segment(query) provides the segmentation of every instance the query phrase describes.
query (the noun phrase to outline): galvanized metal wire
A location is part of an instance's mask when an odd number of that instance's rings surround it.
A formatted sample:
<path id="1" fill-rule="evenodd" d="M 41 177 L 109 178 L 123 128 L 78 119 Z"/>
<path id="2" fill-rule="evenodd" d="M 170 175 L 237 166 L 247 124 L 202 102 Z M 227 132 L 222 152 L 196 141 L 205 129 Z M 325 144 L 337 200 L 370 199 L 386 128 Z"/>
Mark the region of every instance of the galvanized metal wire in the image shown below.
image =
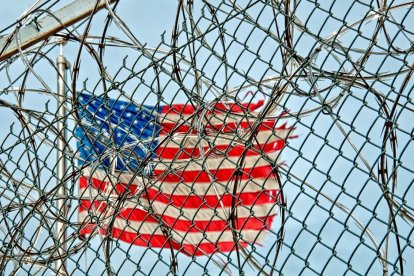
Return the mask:
<path id="1" fill-rule="evenodd" d="M 112 4 L 103 0 L 95 3 L 106 2 L 106 9 L 97 12 L 28 48 L 19 48 L 18 53 L 0 61 L 0 119 L 0 268 L 3 274 L 55 274 L 64 272 L 68 275 L 150 275 L 176 274 L 311 275 L 318 274 L 413 275 L 414 175 L 414 104 L 412 99 L 414 60 L 414 1 L 347 1 L 275 0 L 257 1 L 211 0 L 144 3 L 120 0 Z M 248 147 L 256 137 L 255 126 L 272 117 L 293 126 L 291 136 L 279 157 L 282 163 L 268 160 L 274 167 L 274 175 L 280 182 L 280 194 L 276 203 L 277 215 L 263 245 L 252 244 L 244 249 L 203 256 L 188 256 L 167 247 L 161 249 L 131 245 L 102 232 L 84 236 L 78 233 L 84 222 L 78 220 L 78 209 L 83 196 L 79 194 L 79 179 L 85 169 L 78 165 L 79 155 L 75 130 L 80 124 L 80 93 L 121 100 L 138 105 L 169 105 L 182 102 L 198 110 L 190 124 L 201 142 L 214 144 L 220 132 L 206 135 L 206 114 L 219 102 L 243 103 L 264 100 L 264 106 L 253 115 L 255 122 L 251 132 L 239 133 L 237 143 Z M 72 1 L 39 0 L 0 34 L 18 42 L 21 28 L 31 25 L 39 27 L 36 22 Z M 56 81 L 59 75 L 55 60 L 64 41 L 63 52 L 70 64 L 64 99 L 57 95 Z M 104 198 L 114 209 L 103 218 L 97 218 L 95 224 L 106 224 L 132 197 L 126 195 Z M 62 155 L 68 163 L 63 180 L 58 177 L 58 141 L 64 138 L 59 122 L 63 124 L 67 137 Z M 108 155 L 123 156 L 129 150 L 108 144 Z M 90 134 L 95 140 L 104 135 L 103 129 L 91 129 Z M 65 226 L 65 243 L 56 228 L 58 223 Z M 237 115 L 228 112 L 223 121 Z M 68 209 L 63 213 L 59 202 Z M 239 159 L 240 165 L 245 158 L 242 154 Z M 58 261 L 66 267 L 56 267 Z M 233 227 L 236 238 L 239 231 Z"/>

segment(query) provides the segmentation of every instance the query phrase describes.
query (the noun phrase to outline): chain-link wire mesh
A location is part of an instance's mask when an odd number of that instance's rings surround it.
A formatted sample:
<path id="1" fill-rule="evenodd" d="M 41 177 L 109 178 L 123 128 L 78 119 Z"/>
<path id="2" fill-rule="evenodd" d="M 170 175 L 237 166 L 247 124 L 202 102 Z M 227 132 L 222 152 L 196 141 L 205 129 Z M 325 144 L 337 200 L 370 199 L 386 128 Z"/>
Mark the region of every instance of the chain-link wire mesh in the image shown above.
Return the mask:
<path id="1" fill-rule="evenodd" d="M 231 0 L 169 1 L 93 1 L 92 10 L 77 23 L 61 26 L 60 30 L 26 47 L 24 28 L 42 31 L 42 19 L 48 17 L 63 25 L 57 11 L 74 1 L 34 1 L 16 22 L 1 31 L 2 46 L 0 64 L 0 114 L 1 118 L 0 147 L 1 238 L 0 267 L 3 274 L 132 275 L 199 274 L 218 275 L 237 274 L 332 275 L 349 274 L 366 275 L 413 275 L 414 271 L 413 225 L 414 221 L 413 154 L 413 59 L 414 19 L 413 2 L 380 0 L 376 1 L 235 1 Z M 16 52 L 7 56 L 3 55 L 14 42 Z M 13 10 L 11 2 L 0 6 Z"/>

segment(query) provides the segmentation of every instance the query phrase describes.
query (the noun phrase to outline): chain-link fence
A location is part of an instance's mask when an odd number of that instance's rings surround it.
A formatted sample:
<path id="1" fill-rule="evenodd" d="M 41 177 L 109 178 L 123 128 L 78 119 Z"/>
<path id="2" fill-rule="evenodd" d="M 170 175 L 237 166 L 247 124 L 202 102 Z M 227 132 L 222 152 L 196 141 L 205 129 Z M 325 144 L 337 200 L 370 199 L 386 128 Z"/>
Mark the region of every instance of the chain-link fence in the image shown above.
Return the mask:
<path id="1" fill-rule="evenodd" d="M 21 16 L 14 17 L 14 2 L 5 0 L 0 6 L 11 25 L 2 22 L 0 58 L 0 146 L 1 240 L 0 267 L 3 274 L 132 275 L 150 274 L 267 275 L 353 275 L 413 275 L 414 172 L 413 91 L 414 2 L 394 1 L 309 1 L 235 1 L 231 0 L 169 1 L 65 1 L 41 0 L 32 2 Z"/>

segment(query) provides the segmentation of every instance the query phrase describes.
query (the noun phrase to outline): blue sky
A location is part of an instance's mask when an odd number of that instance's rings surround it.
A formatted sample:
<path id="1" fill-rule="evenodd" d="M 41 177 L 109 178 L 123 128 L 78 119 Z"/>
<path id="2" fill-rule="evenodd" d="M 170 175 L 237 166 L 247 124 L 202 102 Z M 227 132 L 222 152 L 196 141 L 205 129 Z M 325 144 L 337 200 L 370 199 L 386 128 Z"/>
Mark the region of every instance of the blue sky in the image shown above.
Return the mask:
<path id="1" fill-rule="evenodd" d="M 387 209 L 377 183 L 370 178 L 363 162 L 334 122 L 335 118 L 375 171 L 381 149 L 383 120 L 378 118 L 379 112 L 375 97 L 359 86 L 346 89 L 346 95 L 334 111 L 334 119 L 318 110 L 298 120 L 294 118 L 289 119 L 289 123 L 295 126 L 299 138 L 292 140 L 283 153 L 282 159 L 286 162 L 289 173 L 282 173 L 288 205 L 288 217 L 286 223 L 285 243 L 276 266 L 286 275 L 314 275 L 323 272 L 327 275 L 344 274 L 350 263 L 355 272 L 362 274 L 366 272 L 375 275 L 382 272 L 372 244 L 349 216 L 334 206 L 322 196 L 305 185 L 304 181 L 351 210 L 353 215 L 369 226 L 379 243 L 383 245 L 386 232 Z M 266 38 L 265 30 L 260 30 L 235 18 L 226 23 L 225 27 L 234 34 L 234 38 L 227 35 L 228 63 L 232 65 L 228 86 L 235 87 L 245 84 L 243 74 L 255 79 L 280 74 L 281 55 L 273 55 L 280 48 L 274 40 Z M 177 2 L 157 0 L 144 2 L 128 0 L 121 2 L 118 13 L 141 43 L 157 48 L 165 31 L 166 44 L 170 43 L 171 29 L 175 16 Z M 297 15 L 311 31 L 325 37 L 342 27 L 344 21 L 351 23 L 365 17 L 371 11 L 367 3 L 339 1 L 334 5 L 321 1 L 319 10 L 312 1 L 301 1 L 297 10 Z M 121 243 L 115 246 L 113 266 L 120 274 L 129 274 L 137 269 L 137 261 L 142 272 L 162 274 L 168 271 L 169 252 L 158 252 Z M 399 145 L 397 153 L 401 165 L 396 195 L 409 201 L 414 197 L 412 165 L 413 146 L 410 135 L 414 118 L 413 113 L 398 107 Z M 136 72 L 148 65 L 148 60 L 140 57 L 139 51 L 124 49 L 106 49 L 104 61 L 108 71 L 117 81 L 124 81 L 129 73 L 126 68 L 135 67 Z M 406 63 L 413 63 L 413 55 L 380 55 L 370 59 L 366 66 L 365 74 L 382 73 L 397 70 Z M 154 79 L 153 73 L 149 72 L 124 83 L 123 89 L 139 103 L 154 104 L 157 98 L 153 95 L 146 97 Z M 329 49 L 323 49 L 314 61 L 315 65 L 331 72 L 352 69 L 348 58 L 358 59 L 362 53 L 350 52 L 348 57 L 340 54 L 335 56 Z M 208 78 L 213 80 L 224 90 L 227 81 L 220 61 L 211 57 L 211 51 L 200 47 L 198 68 L 202 68 Z M 84 79 L 87 90 L 99 94 L 100 76 L 96 64 L 87 53 L 83 51 L 80 75 L 77 89 L 82 90 Z M 12 23 L 33 1 L 0 1 L 0 30 Z M 365 38 L 357 37 L 355 30 L 351 30 L 339 38 L 343 45 L 365 49 L 377 21 L 370 21 L 360 25 Z M 180 274 L 203 273 L 203 267 L 207 266 L 210 274 L 217 274 L 217 269 L 207 257 L 195 260 L 179 254 Z M 292 113 L 308 108 L 320 107 L 320 100 L 316 97 L 310 99 L 286 95 L 281 104 Z M 104 267 L 102 254 L 99 261 L 93 262 L 96 253 L 90 249 L 86 255 L 74 255 L 68 265 L 73 268 L 78 259 L 82 269 L 92 266 L 91 274 L 100 274 Z M 398 219 L 405 247 L 406 274 L 414 274 L 414 266 L 408 261 L 414 257 L 413 247 L 406 242 L 412 240 L 412 226 Z M 403 78 L 370 81 L 373 87 L 391 99 L 395 99 Z M 295 29 L 295 49 L 300 56 L 306 57 L 314 50 L 317 40 Z M 164 75 L 161 81 L 165 88 L 163 94 L 166 102 L 186 102 L 182 92 L 176 98 L 177 85 L 168 82 L 168 76 Z M 28 94 L 23 104 L 34 109 L 42 110 L 51 97 Z M 35 68 L 51 87 L 55 87 L 56 75 L 45 61 Z M 278 219 L 266 244 L 257 251 L 264 256 L 271 251 L 281 224 Z M 268 9 L 253 8 L 248 11 L 253 15 L 260 17 L 259 23 L 266 27 L 273 13 Z M 389 30 L 401 48 L 409 47 L 409 40 L 398 34 L 394 25 L 390 23 Z M 69 43 L 63 51 L 73 65 L 79 44 Z M 91 33 L 98 35 L 102 33 L 104 14 L 100 13 L 94 22 Z M 14 121 L 11 112 L 0 108 L 0 115 L 5 118 L 3 123 L 6 131 Z M 411 100 L 412 81 L 410 81 L 401 101 L 413 108 Z M 341 92 L 344 86 L 340 83 L 322 96 L 330 99 Z M 390 262 L 396 262 L 395 239 L 391 237 L 390 252 Z M 311 92 L 310 84 L 299 79 L 295 84 L 306 92 Z M 217 40 L 217 32 L 211 31 L 204 38 L 213 45 Z M 387 50 L 384 36 L 380 36 L 376 51 Z M 35 89 L 43 86 L 31 75 L 27 83 Z M 16 76 L 23 69 L 22 64 L 17 62 L 11 73 Z M 113 24 L 108 34 L 125 37 Z M 318 89 L 328 86 L 331 81 L 317 80 Z M 200 19 L 201 30 L 208 30 L 208 20 Z M 91 243 L 96 250 L 101 242 L 96 237 Z M 214 97 L 211 91 L 204 87 L 207 99 Z M 49 55 L 54 61 L 58 53 L 56 48 Z M 395 17 L 402 19 L 404 12 L 395 12 Z M 268 64 L 256 59 L 258 52 Z M 41 154 L 47 154 L 51 149 L 45 146 Z M 6 84 L 4 72 L 0 76 L 0 81 Z M 2 95 L 5 99 L 13 101 L 12 95 Z M 7 133 L 2 133 L 0 139 L 12 142 L 6 139 Z M 10 155 L 17 156 L 22 149 L 17 149 Z M 234 264 L 235 254 L 228 256 Z M 251 52 L 243 48 L 243 44 L 248 45 Z M 247 266 L 246 273 L 254 273 Z M 413 18 L 412 13 L 407 13 L 407 18 Z M 191 86 L 191 80 L 186 80 L 186 85 Z M 69 143 L 75 148 L 75 139 Z M 335 12 L 331 15 L 327 14 L 329 9 Z M 196 7 L 201 7 L 200 2 L 196 2 Z M 143 80 L 147 82 L 143 85 L 138 85 Z M 69 122 L 69 127 L 73 127 L 73 122 Z M 55 107 L 52 100 L 50 108 Z M 221 51 L 218 43 L 216 50 Z"/>

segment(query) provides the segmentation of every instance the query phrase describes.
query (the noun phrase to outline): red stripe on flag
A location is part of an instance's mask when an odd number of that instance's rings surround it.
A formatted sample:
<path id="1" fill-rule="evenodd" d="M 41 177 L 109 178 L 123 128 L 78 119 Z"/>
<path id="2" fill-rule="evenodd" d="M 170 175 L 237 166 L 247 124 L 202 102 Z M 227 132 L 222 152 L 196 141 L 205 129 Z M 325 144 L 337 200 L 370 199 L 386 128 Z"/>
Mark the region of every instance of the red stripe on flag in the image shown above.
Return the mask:
<path id="1" fill-rule="evenodd" d="M 237 175 L 236 169 L 222 169 L 210 170 L 210 172 L 217 182 L 226 182 L 230 180 L 236 179 L 243 180 L 250 180 L 256 178 L 268 177 L 272 176 L 273 168 L 269 165 L 267 166 L 258 167 L 252 168 L 246 168 L 240 169 L 240 175 Z M 179 171 L 165 175 L 163 170 L 154 170 L 153 174 L 157 176 L 159 182 L 179 183 L 184 182 L 196 182 L 211 183 L 212 180 L 209 174 L 205 171 Z"/>
<path id="2" fill-rule="evenodd" d="M 205 232 L 220 231 L 227 228 L 232 223 L 223 219 L 199 220 L 190 220 L 163 215 L 159 215 L 159 217 L 166 226 L 171 227 L 178 231 L 189 232 Z M 247 218 L 237 218 L 235 221 L 236 229 L 251 230 L 255 230 L 270 229 L 273 221 L 276 215 L 274 214 L 269 214 L 269 216 L 263 217 L 259 217 L 251 216 Z M 159 223 L 158 219 L 141 209 L 135 208 L 127 208 L 119 211 L 119 215 L 115 218 L 126 221 L 146 223 L 146 222 Z M 93 209 L 92 204 L 85 201 L 80 207 L 79 212 L 85 212 L 90 213 L 97 209 Z M 105 210 L 110 207 L 104 202 L 100 202 Z"/>
<path id="3" fill-rule="evenodd" d="M 243 191 L 234 195 L 233 195 L 231 190 L 224 194 L 218 195 L 207 195 L 199 194 L 195 191 L 187 195 L 170 194 L 161 192 L 155 188 L 147 188 L 145 193 L 144 191 L 139 195 L 143 198 L 147 199 L 151 202 L 155 201 L 173 205 L 179 208 L 195 208 L 199 209 L 204 208 L 209 208 L 209 209 L 223 206 L 226 207 L 231 207 L 233 199 L 237 205 L 249 206 L 255 204 L 263 204 L 275 202 L 278 195 L 278 186 L 271 190 L 266 190 L 262 189 L 256 184 L 252 182 L 248 185 L 256 185 L 256 188 L 260 191 L 252 192 L 247 192 Z M 112 196 L 116 195 L 120 196 L 127 191 L 131 195 L 135 194 L 137 186 L 132 184 L 128 187 L 135 187 L 131 190 L 127 190 L 128 185 L 121 183 L 116 185 L 116 187 L 123 187 L 114 191 L 110 190 L 106 192 L 111 192 Z M 109 183 L 101 181 L 92 177 L 90 183 L 97 183 L 98 185 L 92 187 L 102 192 L 105 191 L 106 187 L 113 187 Z M 82 193 L 79 195 L 83 196 L 83 200 L 80 202 L 86 202 L 90 199 Z M 90 200 L 97 200 L 95 196 L 91 196 Z M 84 182 L 86 178 L 81 176 L 81 181 Z M 163 185 L 173 185 L 164 183 Z M 206 183 L 210 188 L 210 183 Z M 210 190 L 214 190 L 212 186 Z M 183 182 L 181 185 L 185 185 Z M 104 196 L 106 195 L 102 194 L 100 195 Z"/>
<path id="4" fill-rule="evenodd" d="M 145 247 L 164 248 L 170 248 L 170 242 L 172 245 L 173 249 L 178 250 L 183 253 L 189 256 L 201 256 L 213 254 L 219 252 L 229 252 L 235 250 L 235 246 L 234 242 L 219 242 L 215 244 L 207 242 L 196 245 L 192 245 L 186 244 L 181 245 L 170 238 L 169 241 L 164 235 L 160 235 L 140 234 L 134 232 L 130 232 L 117 228 L 113 228 L 111 232 L 112 237 L 128 243 L 136 245 Z M 85 236 L 93 232 L 95 226 L 91 225 L 80 230 L 80 235 Z M 243 247 L 247 247 L 249 243 L 244 242 L 240 240 L 239 245 Z M 107 231 L 100 229 L 100 234 L 106 235 Z"/>
<path id="5" fill-rule="evenodd" d="M 241 156 L 243 153 L 247 156 L 261 156 L 261 153 L 266 153 L 278 151 L 282 149 L 285 145 L 285 141 L 281 140 L 277 140 L 263 145 L 252 144 L 254 145 L 252 147 L 256 150 L 250 149 L 246 149 L 246 147 L 241 145 L 236 145 L 232 147 L 228 145 L 218 145 L 213 148 L 203 147 L 205 153 L 216 153 L 223 154 L 227 157 L 234 157 Z M 198 147 L 192 148 L 187 148 L 183 147 L 179 148 L 167 147 L 159 147 L 157 150 L 157 157 L 163 159 L 176 160 L 185 159 L 196 158 L 200 157 L 200 150 Z"/>
<path id="6" fill-rule="evenodd" d="M 263 204 L 275 202 L 277 195 L 278 190 L 267 191 L 263 191 L 252 193 L 241 193 L 233 196 L 231 191 L 226 194 L 218 196 L 212 195 L 205 196 L 193 194 L 190 194 L 186 196 L 176 195 L 170 195 L 162 193 L 153 189 L 150 189 L 147 191 L 150 202 L 156 201 L 172 205 L 179 208 L 195 208 L 199 209 L 208 208 L 208 209 L 215 208 L 221 208 L 221 206 L 228 207 L 232 206 L 233 198 L 237 205 L 241 205 L 248 206 L 255 204 Z M 146 198 L 146 194 L 144 194 Z"/>
<path id="7" fill-rule="evenodd" d="M 207 124 L 204 125 L 204 130 L 219 131 L 222 133 L 235 133 L 238 129 L 253 130 L 254 122 L 253 120 L 249 122 L 245 121 L 238 122 L 225 122 L 218 124 L 213 125 Z M 191 120 L 184 123 L 184 120 L 177 122 L 162 121 L 161 126 L 160 135 L 167 135 L 172 132 L 176 133 L 197 134 L 196 127 L 191 125 Z M 289 130 L 293 128 L 287 127 L 286 123 L 280 126 L 276 126 L 278 121 L 279 120 L 272 120 L 270 121 L 265 121 L 261 122 L 257 129 L 259 131 L 274 130 L 272 131 L 285 130 Z"/>
<path id="8" fill-rule="evenodd" d="M 219 103 L 214 104 L 211 108 L 216 114 L 227 112 L 238 112 L 236 113 L 251 111 L 253 111 L 264 105 L 264 100 L 261 100 L 256 103 L 247 103 L 237 104 L 231 103 L 227 104 Z M 173 113 L 178 114 L 192 115 L 196 111 L 192 105 L 184 104 L 174 104 L 170 106 L 163 106 L 162 113 L 165 114 Z M 208 114 L 212 114 L 209 111 Z"/>

